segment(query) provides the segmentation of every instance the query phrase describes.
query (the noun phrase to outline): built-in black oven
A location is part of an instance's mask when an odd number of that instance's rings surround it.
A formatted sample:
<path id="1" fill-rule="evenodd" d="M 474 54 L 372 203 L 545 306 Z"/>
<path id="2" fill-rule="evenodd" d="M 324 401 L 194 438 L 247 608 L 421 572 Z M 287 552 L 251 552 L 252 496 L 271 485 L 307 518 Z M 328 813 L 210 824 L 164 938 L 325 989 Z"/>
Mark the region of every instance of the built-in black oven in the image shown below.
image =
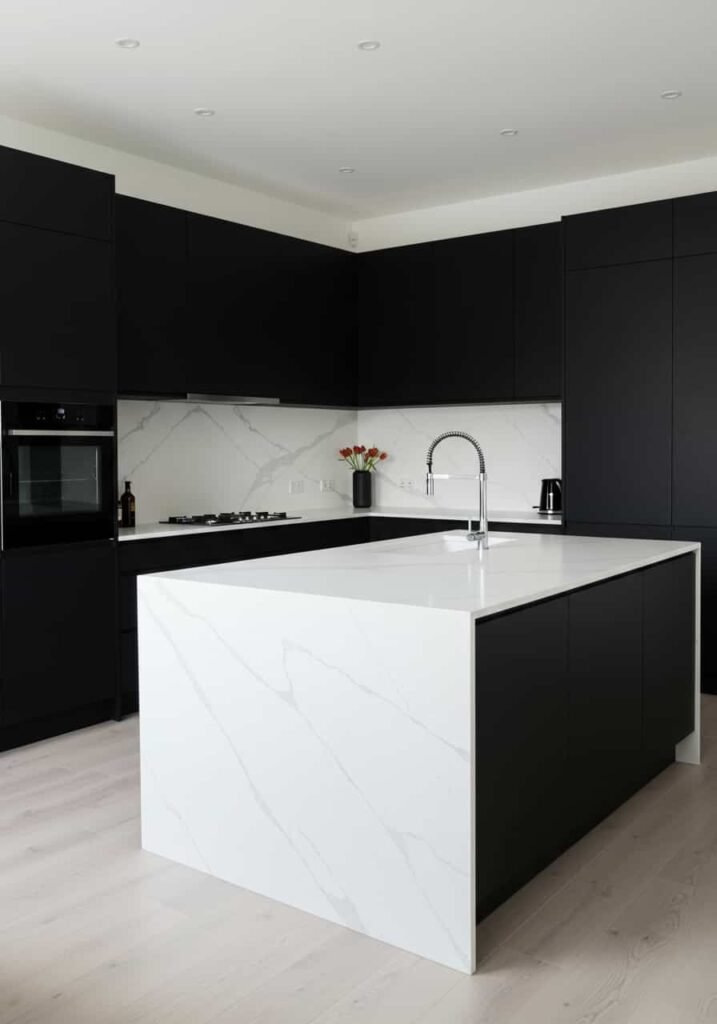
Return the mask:
<path id="1" fill-rule="evenodd" d="M 115 458 L 115 414 L 113 405 L 72 404 L 4 401 L 0 404 L 2 435 L 2 549 L 109 538 L 114 536 L 116 521 L 114 470 Z"/>

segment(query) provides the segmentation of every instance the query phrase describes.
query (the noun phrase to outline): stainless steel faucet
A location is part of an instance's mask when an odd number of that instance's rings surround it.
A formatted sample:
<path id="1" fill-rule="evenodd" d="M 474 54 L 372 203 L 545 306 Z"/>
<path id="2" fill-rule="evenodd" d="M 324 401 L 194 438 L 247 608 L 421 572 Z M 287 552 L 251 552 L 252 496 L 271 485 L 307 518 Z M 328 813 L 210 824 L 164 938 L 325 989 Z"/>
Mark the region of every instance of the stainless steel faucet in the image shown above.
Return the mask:
<path id="1" fill-rule="evenodd" d="M 480 547 L 488 547 L 487 494 L 487 479 L 484 454 L 478 442 L 468 433 L 461 431 L 449 431 L 439 435 L 430 445 L 427 454 L 426 495 L 434 496 L 434 479 L 470 479 L 479 481 L 479 524 L 477 532 L 473 528 L 473 520 L 469 518 L 469 525 L 468 539 L 477 541 Z M 479 472 L 478 476 L 455 474 L 434 474 L 433 469 L 433 457 L 436 447 L 447 438 L 461 438 L 469 442 L 476 451 L 479 461 Z"/>

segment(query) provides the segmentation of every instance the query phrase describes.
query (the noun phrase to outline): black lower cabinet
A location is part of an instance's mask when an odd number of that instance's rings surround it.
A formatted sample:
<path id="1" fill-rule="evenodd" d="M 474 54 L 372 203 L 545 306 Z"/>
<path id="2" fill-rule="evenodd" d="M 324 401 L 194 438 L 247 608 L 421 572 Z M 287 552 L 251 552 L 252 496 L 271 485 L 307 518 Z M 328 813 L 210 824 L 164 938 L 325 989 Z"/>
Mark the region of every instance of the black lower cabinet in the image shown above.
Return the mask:
<path id="1" fill-rule="evenodd" d="M 478 907 L 482 917 L 555 857 L 564 844 L 563 825 L 566 819 L 566 791 L 567 707 L 568 703 L 567 656 L 568 607 L 565 599 L 556 599 L 478 624 L 476 658 L 478 669 L 476 744 L 479 787 L 477 793 Z"/>
<path id="2" fill-rule="evenodd" d="M 673 760 L 675 745 L 692 730 L 694 715 L 694 610 L 695 558 L 688 555 L 476 623 L 476 780 L 477 917 L 482 919 L 572 843 L 577 840 Z"/>
<path id="3" fill-rule="evenodd" d="M 4 553 L 2 564 L 2 622 L 0 732 L 0 748 L 6 748 L 111 717 L 116 706 L 117 666 L 116 550 L 113 542 Z"/>
<path id="4" fill-rule="evenodd" d="M 575 523 L 571 522 L 565 526 L 565 531 L 568 535 L 639 539 L 671 540 L 672 536 L 672 528 L 665 526 L 634 524 Z"/>
<path id="5" fill-rule="evenodd" d="M 702 546 L 701 551 L 701 684 L 703 692 L 717 694 L 717 529 L 701 528 L 697 529 L 680 527 L 673 530 L 673 539 L 699 542 Z"/>
<path id="6" fill-rule="evenodd" d="M 574 839 L 588 830 L 630 795 L 638 776 L 642 737 L 642 576 L 636 573 L 573 594 L 568 598 L 570 621 L 569 646 L 570 691 L 569 712 L 568 772 L 570 782 L 569 817 Z"/>
<path id="7" fill-rule="evenodd" d="M 643 607 L 643 665 L 645 684 L 643 690 L 643 749 L 661 757 L 666 749 L 675 744 L 692 730 L 695 708 L 694 685 L 687 685 L 694 675 L 695 579 L 694 556 L 688 555 L 653 566 L 644 576 Z"/>

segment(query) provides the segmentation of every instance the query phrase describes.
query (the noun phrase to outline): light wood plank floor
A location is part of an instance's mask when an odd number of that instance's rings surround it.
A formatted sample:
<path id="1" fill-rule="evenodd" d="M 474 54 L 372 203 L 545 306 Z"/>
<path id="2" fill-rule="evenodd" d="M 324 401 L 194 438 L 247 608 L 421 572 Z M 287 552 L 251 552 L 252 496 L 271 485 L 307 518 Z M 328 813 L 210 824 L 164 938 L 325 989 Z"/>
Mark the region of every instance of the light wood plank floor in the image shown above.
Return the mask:
<path id="1" fill-rule="evenodd" d="M 478 930 L 481 966 L 477 976 L 467 977 L 142 852 L 139 848 L 137 720 L 107 724 L 0 755 L 0 1024 L 335 1024 L 687 1024 L 717 1020 L 717 697 L 704 698 L 705 764 L 700 768 L 672 766 L 487 920 Z"/>

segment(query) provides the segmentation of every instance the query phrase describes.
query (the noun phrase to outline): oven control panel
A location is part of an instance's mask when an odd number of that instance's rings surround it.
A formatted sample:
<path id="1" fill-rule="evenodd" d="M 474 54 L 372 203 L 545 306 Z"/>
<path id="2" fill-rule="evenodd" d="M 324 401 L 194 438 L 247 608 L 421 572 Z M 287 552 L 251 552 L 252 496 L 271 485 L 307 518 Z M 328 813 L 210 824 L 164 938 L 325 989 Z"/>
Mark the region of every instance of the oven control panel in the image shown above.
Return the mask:
<path id="1" fill-rule="evenodd" d="M 2 421 L 3 429 L 67 430 L 111 430 L 114 426 L 114 408 L 110 405 L 67 403 L 2 402 Z"/>

